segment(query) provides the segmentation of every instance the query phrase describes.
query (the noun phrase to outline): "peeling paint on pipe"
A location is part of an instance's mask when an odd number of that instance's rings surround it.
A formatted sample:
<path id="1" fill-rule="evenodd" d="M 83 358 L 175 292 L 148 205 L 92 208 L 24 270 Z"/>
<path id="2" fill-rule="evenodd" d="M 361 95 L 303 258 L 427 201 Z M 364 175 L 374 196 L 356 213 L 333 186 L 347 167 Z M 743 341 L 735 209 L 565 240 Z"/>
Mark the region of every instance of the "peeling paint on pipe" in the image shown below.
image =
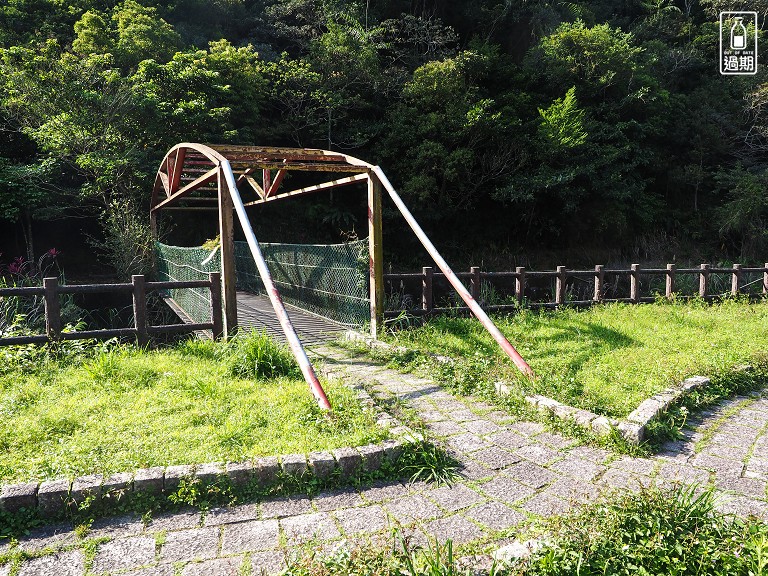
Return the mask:
<path id="1" fill-rule="evenodd" d="M 379 166 L 374 166 L 373 170 L 408 224 L 450 283 L 473 313 L 513 362 L 515 366 L 528 376 L 534 376 L 532 369 L 486 314 L 453 272 L 406 207 L 390 182 Z"/>
<path id="2" fill-rule="evenodd" d="M 246 213 L 243 203 L 236 185 L 233 172 L 228 161 L 224 159 L 221 163 L 221 168 L 225 177 L 234 206 L 261 278 L 281 326 L 304 377 L 321 409 L 330 410 L 331 406 L 290 320 L 278 291 L 274 283 Z"/>

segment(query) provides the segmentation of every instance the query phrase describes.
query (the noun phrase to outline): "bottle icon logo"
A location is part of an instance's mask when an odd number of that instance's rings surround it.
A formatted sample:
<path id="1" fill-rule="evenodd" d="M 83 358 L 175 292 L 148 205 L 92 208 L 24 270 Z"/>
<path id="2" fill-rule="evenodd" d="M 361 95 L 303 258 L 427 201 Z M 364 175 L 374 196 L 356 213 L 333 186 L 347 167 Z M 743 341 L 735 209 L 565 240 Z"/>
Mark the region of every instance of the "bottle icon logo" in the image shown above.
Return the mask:
<path id="1" fill-rule="evenodd" d="M 747 32 L 745 27 L 743 24 L 743 17 L 735 17 L 733 26 L 731 27 L 730 38 L 730 47 L 734 50 L 743 50 L 746 46 L 746 38 Z"/>
<path id="2" fill-rule="evenodd" d="M 758 21 L 756 12 L 738 11 L 725 11 L 720 13 L 720 49 L 719 54 L 720 66 L 720 73 L 724 75 L 753 75 L 757 73 L 757 43 Z"/>

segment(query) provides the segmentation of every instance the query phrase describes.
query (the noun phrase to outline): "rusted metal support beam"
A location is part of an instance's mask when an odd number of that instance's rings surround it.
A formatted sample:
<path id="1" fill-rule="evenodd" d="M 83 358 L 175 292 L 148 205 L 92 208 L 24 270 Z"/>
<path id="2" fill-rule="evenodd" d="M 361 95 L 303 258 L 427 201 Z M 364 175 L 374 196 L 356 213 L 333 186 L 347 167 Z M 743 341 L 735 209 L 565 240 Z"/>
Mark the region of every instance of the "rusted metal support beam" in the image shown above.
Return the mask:
<path id="1" fill-rule="evenodd" d="M 368 226 L 369 260 L 370 327 L 371 336 L 376 339 L 383 330 L 384 324 L 384 284 L 383 280 L 382 201 L 381 184 L 373 173 L 368 173 Z"/>
<path id="2" fill-rule="evenodd" d="M 217 179 L 218 172 L 218 168 L 214 168 L 188 184 L 155 206 L 150 209 L 153 211 L 157 211 L 169 204 L 177 201 L 193 191 L 210 182 Z"/>
<path id="3" fill-rule="evenodd" d="M 238 318 L 236 296 L 236 270 L 234 252 L 234 233 L 233 204 L 229 189 L 221 169 L 218 169 L 219 195 L 219 216 L 221 267 L 221 272 L 223 279 L 222 303 L 223 311 L 223 337 L 227 339 L 232 338 L 237 330 Z"/>
<path id="4" fill-rule="evenodd" d="M 375 166 L 373 171 L 413 231 L 454 288 L 470 309 L 513 362 L 521 371 L 530 376 L 534 375 L 532 369 L 481 308 L 450 268 L 409 211 L 379 166 Z"/>
<path id="5" fill-rule="evenodd" d="M 245 203 L 246 207 L 255 205 L 270 201 L 278 200 L 284 198 L 318 191 L 331 188 L 344 186 L 367 180 L 368 174 L 357 174 L 357 175 L 327 182 L 294 190 L 288 192 L 284 192 L 267 198 L 261 197 L 263 199 Z"/>

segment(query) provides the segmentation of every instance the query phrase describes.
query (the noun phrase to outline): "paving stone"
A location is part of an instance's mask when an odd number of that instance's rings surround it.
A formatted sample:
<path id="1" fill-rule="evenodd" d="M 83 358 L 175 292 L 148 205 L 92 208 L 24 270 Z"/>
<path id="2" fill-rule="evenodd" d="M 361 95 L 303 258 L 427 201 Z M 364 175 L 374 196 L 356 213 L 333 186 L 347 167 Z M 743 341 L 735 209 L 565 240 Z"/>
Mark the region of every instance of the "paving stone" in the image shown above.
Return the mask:
<path id="1" fill-rule="evenodd" d="M 600 487 L 597 485 L 588 481 L 583 481 L 567 477 L 562 477 L 550 485 L 546 490 L 551 494 L 559 497 L 569 502 L 585 503 L 596 499 L 601 493 Z"/>
<path id="2" fill-rule="evenodd" d="M 133 491 L 133 474 L 128 472 L 120 472 L 112 475 L 104 480 L 101 488 L 102 492 L 102 500 L 106 501 L 115 502 L 119 501 L 129 493 Z"/>
<path id="3" fill-rule="evenodd" d="M 449 413 L 448 416 L 450 419 L 456 422 L 465 422 L 475 420 L 479 417 L 470 410 L 465 408 L 460 410 L 454 411 Z"/>
<path id="4" fill-rule="evenodd" d="M 161 514 L 153 518 L 147 529 L 149 531 L 153 532 L 178 530 L 192 528 L 199 526 L 201 517 L 200 511 L 188 509 L 180 512 Z"/>
<path id="5" fill-rule="evenodd" d="M 11 563 L 7 563 L 7 564 L 0 565 L 0 576 L 8 576 L 10 575 L 11 567 Z"/>
<path id="6" fill-rule="evenodd" d="M 489 446 L 488 443 L 475 434 L 466 433 L 455 436 L 448 437 L 445 442 L 452 448 L 461 452 L 472 452 Z"/>
<path id="7" fill-rule="evenodd" d="M 237 576 L 241 573 L 240 568 L 244 561 L 244 557 L 237 557 L 233 558 L 220 558 L 187 564 L 181 571 L 181 576 Z"/>
<path id="8" fill-rule="evenodd" d="M 574 456 L 600 464 L 604 462 L 612 453 L 603 449 L 586 446 L 579 446 L 568 449 L 569 455 Z"/>
<path id="9" fill-rule="evenodd" d="M 205 514 L 204 523 L 205 526 L 215 526 L 259 519 L 259 508 L 257 504 L 245 504 L 229 507 L 221 507 L 212 509 Z"/>
<path id="10" fill-rule="evenodd" d="M 252 572 L 253 576 L 259 576 L 263 573 L 270 575 L 281 573 L 286 567 L 286 563 L 284 553 L 277 551 L 267 551 L 265 552 L 259 552 L 251 554 Z"/>
<path id="11" fill-rule="evenodd" d="M 427 493 L 428 497 L 435 502 L 442 508 L 450 512 L 454 512 L 478 503 L 484 501 L 483 497 L 473 490 L 461 484 L 455 484 L 457 485 L 438 488 Z"/>
<path id="12" fill-rule="evenodd" d="M 686 464 L 682 464 L 674 462 L 664 462 L 659 470 L 658 477 L 669 482 L 676 482 L 688 484 L 699 484 L 704 485 L 708 483 L 710 474 L 707 470 L 696 468 Z"/>
<path id="13" fill-rule="evenodd" d="M 392 515 L 394 519 L 403 524 L 407 524 L 414 521 L 436 518 L 442 514 L 441 510 L 433 503 L 420 493 L 415 495 L 407 496 L 385 503 L 386 510 Z"/>
<path id="14" fill-rule="evenodd" d="M 576 457 L 574 457 L 569 454 L 565 459 L 552 463 L 551 468 L 556 471 L 587 482 L 594 480 L 597 476 L 601 474 L 606 470 L 605 466 L 586 460 Z"/>
<path id="15" fill-rule="evenodd" d="M 497 470 L 508 466 L 515 463 L 520 462 L 520 457 L 500 448 L 494 446 L 477 452 L 473 453 L 472 458 L 480 462 L 489 468 Z"/>
<path id="16" fill-rule="evenodd" d="M 292 454 L 290 455 L 285 455 L 280 458 L 283 472 L 287 475 L 295 477 L 299 477 L 306 473 L 308 469 L 307 460 L 305 454 Z"/>
<path id="17" fill-rule="evenodd" d="M 107 542 L 99 546 L 93 562 L 92 572 L 97 573 L 131 569 L 154 564 L 155 560 L 156 543 L 154 538 L 146 537 L 134 537 L 132 538 L 121 538 Z"/>
<path id="18" fill-rule="evenodd" d="M 690 460 L 690 464 L 696 467 L 702 468 L 710 470 L 714 470 L 718 477 L 740 477 L 742 472 L 743 466 L 741 462 L 730 460 L 720 458 L 704 454 L 699 454 Z"/>
<path id="19" fill-rule="evenodd" d="M 308 457 L 309 463 L 309 468 L 316 477 L 322 480 L 328 479 L 333 473 L 336 466 L 336 462 L 331 453 L 327 452 L 311 452 Z"/>
<path id="20" fill-rule="evenodd" d="M 768 504 L 763 501 L 759 501 L 749 497 L 740 495 L 733 495 L 722 493 L 717 493 L 714 506 L 718 511 L 724 514 L 734 514 L 742 517 L 753 516 L 760 518 L 764 520 L 768 520 Z"/>
<path id="21" fill-rule="evenodd" d="M 493 422 L 500 425 L 506 424 L 515 419 L 510 415 L 511 414 L 498 410 L 493 410 L 484 414 L 484 418 Z"/>
<path id="22" fill-rule="evenodd" d="M 491 497 L 504 502 L 511 503 L 518 501 L 535 493 L 534 489 L 524 485 L 509 477 L 505 476 L 501 476 L 479 486 L 483 492 Z"/>
<path id="23" fill-rule="evenodd" d="M 451 399 L 438 399 L 432 403 L 440 410 L 448 413 L 461 411 L 466 409 L 466 405 L 461 402 L 457 400 Z M 434 401 L 435 396 L 432 396 Z"/>
<path id="24" fill-rule="evenodd" d="M 69 497 L 70 480 L 54 480 L 41 483 L 38 489 L 38 507 L 40 514 L 43 518 L 50 518 L 58 516 L 62 513 Z"/>
<path id="25" fill-rule="evenodd" d="M 431 423 L 441 421 L 445 421 L 446 417 L 443 413 L 436 410 L 419 410 L 419 417 L 426 421 Z"/>
<path id="26" fill-rule="evenodd" d="M 736 433 L 725 431 L 726 432 L 720 431 L 719 433 L 712 435 L 706 448 L 707 449 L 714 445 L 718 445 L 724 447 L 737 447 L 750 446 L 756 441 L 757 435 L 757 431 L 751 431 L 746 433 L 742 432 Z"/>
<path id="27" fill-rule="evenodd" d="M 312 499 L 312 502 L 319 511 L 330 511 L 345 508 L 351 508 L 360 506 L 364 503 L 362 498 L 359 493 L 351 489 L 346 490 L 335 491 L 320 493 Z"/>
<path id="28" fill-rule="evenodd" d="M 544 491 L 535 495 L 521 506 L 528 512 L 541 516 L 552 516 L 566 513 L 570 510 L 570 506 L 568 502 L 556 496 L 548 491 Z"/>
<path id="29" fill-rule="evenodd" d="M 357 448 L 358 452 L 362 455 L 363 467 L 366 471 L 376 471 L 381 467 L 384 457 L 384 451 L 382 446 L 373 444 L 369 445 L 361 446 Z"/>
<path id="30" fill-rule="evenodd" d="M 743 461 L 751 449 L 751 443 L 740 446 L 728 446 L 716 444 L 711 444 L 705 447 L 700 453 L 704 454 L 730 460 L 734 460 L 739 462 Z"/>
<path id="31" fill-rule="evenodd" d="M 174 562 L 198 559 L 207 559 L 214 558 L 218 555 L 219 527 L 207 527 L 168 533 L 160 552 L 161 559 L 165 562 Z"/>
<path id="32" fill-rule="evenodd" d="M 609 467 L 619 469 L 636 474 L 642 474 L 649 475 L 656 469 L 656 461 L 650 459 L 636 458 L 631 458 L 626 456 L 618 459 L 610 464 Z"/>
<path id="33" fill-rule="evenodd" d="M 222 555 L 234 554 L 251 551 L 267 550 L 278 547 L 279 542 L 279 528 L 277 520 L 258 520 L 224 526 L 221 551 Z"/>
<path id="34" fill-rule="evenodd" d="M 559 434 L 555 434 L 548 432 L 543 432 L 535 436 L 535 440 L 542 443 L 558 449 L 566 448 L 571 446 L 576 442 L 574 439 L 565 437 Z"/>
<path id="35" fill-rule="evenodd" d="M 503 530 L 520 524 L 526 517 L 524 514 L 505 505 L 497 502 L 489 502 L 475 507 L 465 513 L 466 516 L 495 530 Z"/>
<path id="36" fill-rule="evenodd" d="M 361 490 L 361 495 L 366 502 L 375 503 L 405 496 L 409 493 L 409 489 L 405 486 L 396 482 L 378 482 L 373 484 L 369 487 Z"/>
<path id="37" fill-rule="evenodd" d="M 516 432 L 518 432 L 526 436 L 531 436 L 539 434 L 545 431 L 545 427 L 541 424 L 536 422 L 523 421 L 525 422 L 516 422 L 508 426 L 508 428 Z"/>
<path id="38" fill-rule="evenodd" d="M 133 481 L 133 490 L 137 492 L 142 492 L 158 494 L 163 491 L 164 481 L 164 467 L 152 467 L 150 468 L 139 469 L 134 472 Z"/>
<path id="39" fill-rule="evenodd" d="M 478 480 L 486 478 L 495 474 L 495 470 L 489 468 L 473 460 L 465 459 L 463 463 L 460 472 L 461 476 L 467 479 L 474 480 Z"/>
<path id="40" fill-rule="evenodd" d="M 738 478 L 726 477 L 724 478 L 716 478 L 715 483 L 718 488 L 724 490 L 738 493 L 755 498 L 762 499 L 766 499 L 766 482 L 764 481 L 751 478 Z"/>
<path id="41" fill-rule="evenodd" d="M 643 487 L 647 487 L 652 484 L 652 480 L 647 476 L 633 474 L 621 469 L 610 469 L 600 478 L 599 482 L 615 488 L 631 490 L 635 491 Z"/>
<path id="42" fill-rule="evenodd" d="M 451 539 L 455 545 L 465 544 L 482 536 L 483 534 L 482 530 L 472 522 L 458 515 L 448 517 L 429 522 L 424 529 L 439 542 L 443 542 L 448 539 Z"/>
<path id="43" fill-rule="evenodd" d="M 324 512 L 307 514 L 285 518 L 280 521 L 281 526 L 286 536 L 289 545 L 300 544 L 316 540 L 321 541 L 334 539 L 341 536 L 340 532 L 328 514 Z"/>
<path id="44" fill-rule="evenodd" d="M 522 483 L 537 489 L 542 487 L 558 478 L 558 475 L 542 467 L 527 461 L 522 461 L 508 467 L 504 470 L 504 474 L 509 476 Z"/>
<path id="45" fill-rule="evenodd" d="M 293 516 L 306 513 L 313 510 L 309 498 L 304 496 L 290 496 L 263 502 L 261 505 L 261 515 L 263 519 Z"/>
<path id="46" fill-rule="evenodd" d="M 436 422 L 431 422 L 427 424 L 427 428 L 434 434 L 438 436 L 446 436 L 466 433 L 466 430 L 462 426 L 455 422 L 451 421 L 440 421 Z"/>
<path id="47" fill-rule="evenodd" d="M 529 441 L 526 436 L 521 435 L 520 433 L 508 430 L 506 430 L 493 434 L 489 438 L 489 440 L 500 447 L 508 449 L 518 448 L 527 445 Z"/>
<path id="48" fill-rule="evenodd" d="M 542 445 L 530 444 L 514 450 L 516 454 L 532 462 L 540 464 L 546 464 L 562 456 L 562 453 L 551 448 Z"/>
<path id="49" fill-rule="evenodd" d="M 761 479 L 765 479 L 768 480 L 768 458 L 755 457 L 753 456 L 747 463 L 745 472 L 745 476 Z"/>
<path id="50" fill-rule="evenodd" d="M 188 482 L 192 480 L 194 476 L 194 467 L 191 465 L 175 465 L 166 467 L 164 474 L 164 492 L 173 492 L 177 491 L 183 479 Z"/>
<path id="51" fill-rule="evenodd" d="M 251 462 L 242 462 L 238 463 L 227 463 L 225 467 L 226 473 L 233 485 L 242 487 L 251 482 L 254 476 L 254 464 Z"/>
<path id="52" fill-rule="evenodd" d="M 28 483 L 22 483 L 2 486 L 0 493 L 0 510 L 10 513 L 15 513 L 22 509 L 33 510 L 37 505 L 37 499 L 36 497 L 38 485 L 37 481 Z"/>
<path id="53" fill-rule="evenodd" d="M 274 484 L 276 481 L 280 471 L 280 465 L 277 457 L 272 456 L 270 457 L 263 457 L 258 459 L 254 462 L 253 475 L 260 486 L 268 486 Z"/>
<path id="54" fill-rule="evenodd" d="M 359 471 L 362 465 L 362 456 L 355 450 L 348 447 L 333 450 L 333 455 L 336 460 L 337 461 L 342 473 L 342 477 L 346 478 L 350 478 L 356 475 Z"/>
<path id="55" fill-rule="evenodd" d="M 115 538 L 125 537 L 137 535 L 143 531 L 144 527 L 143 523 L 138 515 L 123 515 L 125 516 L 101 518 L 93 521 L 90 528 L 86 536 L 88 538 L 102 538 L 106 537 Z"/>
<path id="56" fill-rule="evenodd" d="M 502 429 L 496 424 L 484 419 L 477 420 L 473 420 L 461 423 L 462 425 L 468 432 L 482 436 L 498 432 Z"/>
<path id="57" fill-rule="evenodd" d="M 352 536 L 359 534 L 378 531 L 387 527 L 388 523 L 386 515 L 380 504 L 371 506 L 339 510 L 334 513 L 345 534 Z"/>
<path id="58" fill-rule="evenodd" d="M 78 550 L 72 550 L 38 558 L 31 559 L 22 563 L 17 576 L 82 576 L 84 569 L 84 556 L 82 551 Z"/>
<path id="59" fill-rule="evenodd" d="M 176 576 L 177 572 L 172 564 L 159 564 L 154 566 L 144 568 L 137 570 L 133 570 L 124 574 L 127 576 Z"/>
<path id="60" fill-rule="evenodd" d="M 74 530 L 74 526 L 70 523 L 60 523 L 42 527 L 34 530 L 28 535 L 19 540 L 19 548 L 24 551 L 30 551 L 41 550 L 48 547 L 55 548 L 63 547 L 75 543 L 77 539 Z"/>

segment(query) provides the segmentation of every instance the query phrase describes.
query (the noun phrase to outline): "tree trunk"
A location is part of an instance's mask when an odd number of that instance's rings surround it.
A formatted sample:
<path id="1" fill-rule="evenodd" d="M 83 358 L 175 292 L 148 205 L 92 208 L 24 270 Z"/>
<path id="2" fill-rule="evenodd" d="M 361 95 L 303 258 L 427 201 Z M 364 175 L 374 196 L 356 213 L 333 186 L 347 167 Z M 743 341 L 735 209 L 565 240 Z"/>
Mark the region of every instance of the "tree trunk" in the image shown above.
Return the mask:
<path id="1" fill-rule="evenodd" d="M 32 218 L 29 210 L 25 209 L 23 211 L 21 223 L 26 247 L 26 257 L 31 275 L 37 273 L 37 264 L 34 253 L 34 240 L 32 226 Z"/>

